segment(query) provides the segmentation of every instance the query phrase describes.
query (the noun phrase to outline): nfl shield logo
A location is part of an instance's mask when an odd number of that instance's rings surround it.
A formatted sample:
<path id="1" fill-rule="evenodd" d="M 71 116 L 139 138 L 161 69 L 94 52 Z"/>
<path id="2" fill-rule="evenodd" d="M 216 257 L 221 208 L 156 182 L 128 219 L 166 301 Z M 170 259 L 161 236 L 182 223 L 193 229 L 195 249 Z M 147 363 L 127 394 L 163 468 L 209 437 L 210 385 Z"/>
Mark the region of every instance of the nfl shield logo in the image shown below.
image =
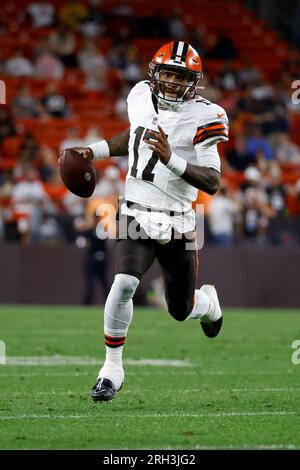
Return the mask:
<path id="1" fill-rule="evenodd" d="M 152 121 L 152 124 L 157 124 L 158 120 L 158 117 L 154 117 Z"/>

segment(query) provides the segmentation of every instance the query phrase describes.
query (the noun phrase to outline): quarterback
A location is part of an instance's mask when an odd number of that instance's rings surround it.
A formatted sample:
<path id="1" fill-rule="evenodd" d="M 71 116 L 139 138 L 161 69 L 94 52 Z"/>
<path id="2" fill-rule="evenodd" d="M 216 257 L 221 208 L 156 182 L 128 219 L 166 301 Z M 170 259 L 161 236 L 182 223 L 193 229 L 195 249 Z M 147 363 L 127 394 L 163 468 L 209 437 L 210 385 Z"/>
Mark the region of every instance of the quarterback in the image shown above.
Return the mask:
<path id="1" fill-rule="evenodd" d="M 122 354 L 127 332 L 134 312 L 132 299 L 142 277 L 156 259 L 160 263 L 164 279 L 166 300 L 170 316 L 179 321 L 194 319 L 199 321 L 205 335 L 212 338 L 218 335 L 222 325 L 222 314 L 215 286 L 204 285 L 199 289 L 195 289 L 198 265 L 195 235 L 195 215 L 191 205 L 200 190 L 212 195 L 218 190 L 220 181 L 220 160 L 217 148 L 218 142 L 228 140 L 228 119 L 224 109 L 198 95 L 197 88 L 203 75 L 201 59 L 197 52 L 186 42 L 174 41 L 161 47 L 150 62 L 150 79 L 136 84 L 128 95 L 128 114 L 131 128 L 109 140 L 95 143 L 86 148 L 77 148 L 83 158 L 98 159 L 129 155 L 129 170 L 126 178 L 125 193 L 119 212 L 119 232 L 116 247 L 117 273 L 106 301 L 104 313 L 104 330 L 106 350 L 105 361 L 99 372 L 96 384 L 92 390 L 93 401 L 105 401 L 113 399 L 122 386 L 124 379 Z M 192 248 L 187 249 L 187 240 Z"/>

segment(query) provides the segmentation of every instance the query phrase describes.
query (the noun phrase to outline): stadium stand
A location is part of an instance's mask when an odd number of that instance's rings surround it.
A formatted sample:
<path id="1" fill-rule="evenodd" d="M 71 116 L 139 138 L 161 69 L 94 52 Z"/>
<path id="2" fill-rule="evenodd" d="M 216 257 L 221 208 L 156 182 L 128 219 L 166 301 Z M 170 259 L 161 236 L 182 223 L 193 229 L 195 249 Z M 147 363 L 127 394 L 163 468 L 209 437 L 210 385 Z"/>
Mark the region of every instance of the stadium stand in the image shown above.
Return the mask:
<path id="1" fill-rule="evenodd" d="M 59 179 L 56 162 L 61 144 L 68 136 L 70 129 L 77 129 L 77 137 L 84 143 L 89 130 L 96 126 L 103 137 L 108 138 L 125 129 L 128 124 L 124 113 L 127 92 L 134 83 L 147 77 L 148 63 L 159 46 L 177 36 L 193 44 L 203 56 L 205 76 L 200 94 L 222 105 L 228 112 L 230 120 L 230 142 L 219 146 L 223 167 L 223 190 L 216 196 L 219 216 L 224 218 L 228 204 L 232 207 L 232 237 L 215 236 L 212 230 L 208 230 L 208 241 L 218 244 L 232 243 L 300 244 L 298 232 L 300 213 L 300 108 L 293 98 L 292 82 L 300 78 L 300 52 L 295 50 L 263 21 L 258 19 L 242 2 L 219 0 L 190 0 L 178 2 L 135 0 L 126 1 L 104 0 L 97 5 L 88 1 L 66 1 L 58 0 L 39 2 L 20 0 L 3 2 L 0 29 L 0 76 L 6 85 L 6 104 L 0 107 L 0 214 L 2 230 L 0 236 L 7 241 L 42 241 L 49 238 L 42 226 L 54 218 L 58 222 L 51 234 L 54 240 L 61 240 L 60 224 L 63 215 L 70 216 L 69 206 L 63 202 L 67 192 Z M 37 170 L 35 178 L 43 187 L 46 195 L 42 203 L 43 216 L 39 218 L 32 216 L 41 210 L 41 199 L 32 197 L 28 224 L 21 223 L 13 197 L 16 185 L 25 179 L 30 166 Z M 101 175 L 108 166 L 117 166 L 123 179 L 126 173 L 126 160 L 96 162 L 97 169 Z M 206 212 L 208 221 L 215 220 L 215 214 L 210 214 L 209 199 Z M 39 220 L 40 228 L 32 227 L 31 218 Z M 79 213 L 85 210 L 85 201 L 79 201 Z M 199 194 L 198 202 L 203 201 L 203 195 Z"/>

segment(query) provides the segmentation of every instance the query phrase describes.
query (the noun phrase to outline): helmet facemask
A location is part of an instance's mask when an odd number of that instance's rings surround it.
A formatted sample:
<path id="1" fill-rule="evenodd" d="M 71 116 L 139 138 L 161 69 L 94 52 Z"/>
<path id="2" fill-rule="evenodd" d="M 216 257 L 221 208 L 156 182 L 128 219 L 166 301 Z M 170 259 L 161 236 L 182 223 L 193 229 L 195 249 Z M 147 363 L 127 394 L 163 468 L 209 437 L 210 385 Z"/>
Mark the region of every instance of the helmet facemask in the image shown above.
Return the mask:
<path id="1" fill-rule="evenodd" d="M 150 71 L 150 86 L 152 92 L 163 106 L 169 108 L 177 108 L 179 104 L 180 104 L 195 97 L 196 91 L 196 87 L 202 77 L 202 73 L 193 72 L 182 67 L 164 64 L 158 65 L 153 62 L 149 63 Z M 169 74 L 170 79 L 167 78 Z"/>

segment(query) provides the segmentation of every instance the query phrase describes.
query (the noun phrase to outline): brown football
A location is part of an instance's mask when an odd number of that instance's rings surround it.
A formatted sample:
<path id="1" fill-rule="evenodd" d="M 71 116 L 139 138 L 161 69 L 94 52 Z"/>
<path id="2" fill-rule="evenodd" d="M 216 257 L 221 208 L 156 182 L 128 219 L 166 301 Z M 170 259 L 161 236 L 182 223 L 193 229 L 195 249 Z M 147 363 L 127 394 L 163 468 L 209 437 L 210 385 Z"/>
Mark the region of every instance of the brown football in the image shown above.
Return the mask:
<path id="1" fill-rule="evenodd" d="M 91 161 L 82 157 L 79 152 L 67 148 L 60 154 L 59 165 L 61 177 L 65 185 L 71 192 L 80 197 L 87 198 L 93 194 L 97 181 L 97 173 Z"/>

